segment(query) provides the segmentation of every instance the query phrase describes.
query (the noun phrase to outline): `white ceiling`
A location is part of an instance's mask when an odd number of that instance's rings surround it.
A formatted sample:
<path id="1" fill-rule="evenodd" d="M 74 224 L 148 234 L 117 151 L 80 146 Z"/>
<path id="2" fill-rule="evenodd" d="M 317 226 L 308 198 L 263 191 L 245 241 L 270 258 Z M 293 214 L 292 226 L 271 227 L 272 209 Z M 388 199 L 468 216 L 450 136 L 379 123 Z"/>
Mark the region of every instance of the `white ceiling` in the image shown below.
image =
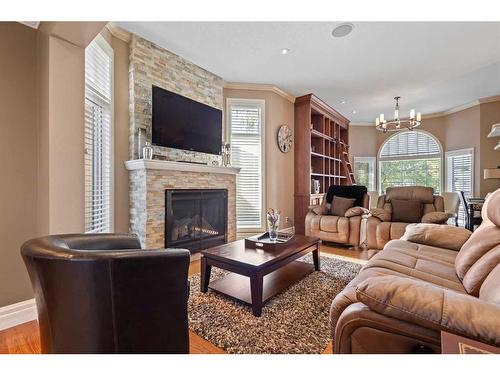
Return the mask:
<path id="1" fill-rule="evenodd" d="M 391 113 L 394 105 L 393 96 L 401 95 L 401 111 L 406 114 L 412 107 L 424 114 L 440 112 L 486 97 L 500 94 L 500 22 L 354 22 L 354 31 L 345 38 L 332 38 L 331 31 L 340 22 L 118 22 L 119 26 L 150 40 L 167 49 L 222 77 L 225 81 L 232 82 L 273 84 L 297 96 L 313 92 L 354 122 L 372 122 L 380 112 Z M 284 48 L 290 48 L 290 53 L 284 56 L 279 52 Z"/>

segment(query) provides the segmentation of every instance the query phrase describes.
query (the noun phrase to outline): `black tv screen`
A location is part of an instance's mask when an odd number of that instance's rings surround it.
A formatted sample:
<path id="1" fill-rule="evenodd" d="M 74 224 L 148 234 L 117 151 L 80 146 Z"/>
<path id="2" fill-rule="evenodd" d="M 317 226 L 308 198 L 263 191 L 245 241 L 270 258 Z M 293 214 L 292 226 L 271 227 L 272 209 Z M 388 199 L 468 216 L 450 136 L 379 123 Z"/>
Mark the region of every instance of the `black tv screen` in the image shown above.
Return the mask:
<path id="1" fill-rule="evenodd" d="M 207 153 L 212 154 L 220 154 L 222 142 L 222 111 L 217 109 L 155 86 L 152 86 L 152 143 L 156 145 L 161 146 Z"/>

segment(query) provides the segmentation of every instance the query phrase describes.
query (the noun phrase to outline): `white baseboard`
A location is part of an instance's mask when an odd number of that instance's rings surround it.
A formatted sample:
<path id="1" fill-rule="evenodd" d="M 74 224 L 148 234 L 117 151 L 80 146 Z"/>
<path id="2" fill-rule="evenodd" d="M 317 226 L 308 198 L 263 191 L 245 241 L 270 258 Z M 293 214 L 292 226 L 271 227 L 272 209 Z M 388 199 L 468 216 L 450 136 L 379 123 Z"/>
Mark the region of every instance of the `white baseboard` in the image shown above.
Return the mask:
<path id="1" fill-rule="evenodd" d="M 18 303 L 2 307 L 0 307 L 0 331 L 20 324 L 35 320 L 37 319 L 37 311 L 35 301 L 35 299 L 32 299 L 24 301 Z"/>

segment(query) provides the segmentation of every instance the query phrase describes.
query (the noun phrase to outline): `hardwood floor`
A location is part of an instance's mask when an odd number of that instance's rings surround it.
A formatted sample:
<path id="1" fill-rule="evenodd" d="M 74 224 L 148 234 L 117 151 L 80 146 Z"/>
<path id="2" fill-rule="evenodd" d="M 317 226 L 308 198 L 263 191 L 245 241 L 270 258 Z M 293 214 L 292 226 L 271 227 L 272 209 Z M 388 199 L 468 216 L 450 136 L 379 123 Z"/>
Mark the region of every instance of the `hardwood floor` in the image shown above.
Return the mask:
<path id="1" fill-rule="evenodd" d="M 37 321 L 32 321 L 1 331 L 0 332 L 0 354 L 36 354 L 41 352 Z M 320 251 L 322 255 L 330 255 L 361 263 L 365 263 L 374 253 L 361 249 L 351 249 L 344 247 L 337 247 L 330 245 L 323 244 Z M 190 330 L 190 354 L 223 354 L 224 351 Z M 191 262 L 189 270 L 189 275 L 195 274 L 200 272 L 200 262 L 199 259 Z M 332 346 L 330 342 L 322 354 L 332 353 Z"/>

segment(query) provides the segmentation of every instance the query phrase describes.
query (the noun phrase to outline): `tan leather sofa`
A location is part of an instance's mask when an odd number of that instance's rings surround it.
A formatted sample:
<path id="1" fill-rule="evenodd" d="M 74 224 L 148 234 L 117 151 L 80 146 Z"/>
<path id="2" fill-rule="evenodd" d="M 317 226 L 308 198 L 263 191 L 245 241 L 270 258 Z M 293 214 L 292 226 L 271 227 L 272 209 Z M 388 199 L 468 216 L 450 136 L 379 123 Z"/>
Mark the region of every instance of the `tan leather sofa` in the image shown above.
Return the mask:
<path id="1" fill-rule="evenodd" d="M 333 301 L 330 310 L 330 320 L 334 343 L 334 353 L 385 353 L 440 352 L 440 332 L 445 331 L 500 347 L 500 188 L 488 198 L 482 209 L 483 223 L 474 233 L 452 226 L 425 224 L 414 224 L 408 228 L 403 239 L 392 240 L 363 267 L 361 271 Z"/>
<path id="2" fill-rule="evenodd" d="M 433 215 L 426 215 L 435 212 L 442 212 L 442 216 L 438 215 L 442 220 L 432 220 L 433 223 L 445 223 L 448 218 L 444 211 L 444 200 L 442 196 L 434 195 L 434 191 L 432 187 L 415 186 L 410 187 L 388 187 L 385 195 L 381 195 L 378 199 L 377 208 L 370 210 L 370 216 L 367 221 L 366 226 L 366 244 L 369 249 L 382 249 L 387 242 L 394 239 L 399 239 L 403 234 L 409 222 L 396 222 L 392 221 L 395 213 L 393 208 L 392 201 L 397 200 L 403 201 L 416 200 L 422 202 L 422 219 Z"/>
<path id="3" fill-rule="evenodd" d="M 318 237 L 322 240 L 325 241 L 354 246 L 359 246 L 360 230 L 362 217 L 368 213 L 369 198 L 366 193 L 363 199 L 363 207 L 354 207 L 346 212 L 346 216 L 337 216 L 328 214 L 329 209 L 325 199 L 322 205 L 310 207 L 305 219 L 305 235 Z"/>

